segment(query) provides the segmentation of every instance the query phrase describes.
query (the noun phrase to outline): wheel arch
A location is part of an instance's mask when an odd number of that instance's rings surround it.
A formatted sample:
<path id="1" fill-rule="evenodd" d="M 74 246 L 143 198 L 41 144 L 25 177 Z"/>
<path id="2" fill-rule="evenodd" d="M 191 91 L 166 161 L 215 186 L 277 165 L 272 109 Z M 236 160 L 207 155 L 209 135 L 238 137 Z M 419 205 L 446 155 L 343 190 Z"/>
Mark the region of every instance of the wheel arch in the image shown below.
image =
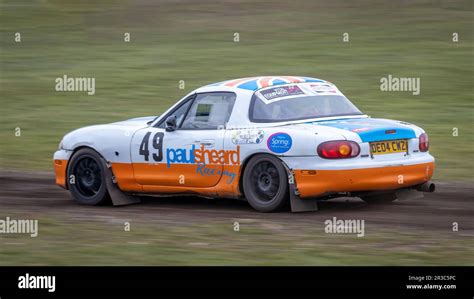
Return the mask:
<path id="1" fill-rule="evenodd" d="M 239 191 L 243 197 L 243 198 L 246 202 L 247 200 L 244 193 L 243 186 L 243 175 L 249 161 L 254 157 L 258 155 L 266 155 L 276 157 L 283 165 L 286 171 L 290 169 L 286 163 L 278 156 L 271 153 L 265 152 L 257 152 L 252 154 L 245 158 L 243 162 L 241 164 L 239 175 L 239 181 L 238 185 Z"/>
<path id="2" fill-rule="evenodd" d="M 80 145 L 71 150 L 72 152 L 67 162 L 67 168 L 69 165 L 69 163 L 72 158 L 79 150 L 84 149 L 90 149 L 94 151 L 102 158 L 106 161 L 107 161 L 103 155 L 95 148 L 89 145 Z"/>
<path id="3" fill-rule="evenodd" d="M 73 149 L 71 154 L 68 159 L 66 165 L 66 189 L 69 190 L 68 176 L 69 172 L 69 168 L 71 159 L 73 158 L 75 154 L 82 149 L 89 149 L 94 151 L 95 152 L 107 163 L 107 161 L 103 155 L 95 148 L 91 146 L 85 145 L 80 145 Z M 110 169 L 111 171 L 113 170 L 111 169 Z"/>
<path id="4" fill-rule="evenodd" d="M 96 149 L 90 146 L 83 145 L 75 148 L 68 161 L 67 168 L 68 171 L 69 164 L 69 160 L 71 160 L 76 153 L 82 149 L 88 149 L 94 151 L 99 156 L 102 161 L 101 162 L 104 168 L 104 176 L 106 187 L 106 191 L 111 201 L 114 206 L 126 205 L 138 203 L 141 201 L 138 197 L 123 193 L 115 182 L 113 168 L 109 166 L 109 161 Z"/>

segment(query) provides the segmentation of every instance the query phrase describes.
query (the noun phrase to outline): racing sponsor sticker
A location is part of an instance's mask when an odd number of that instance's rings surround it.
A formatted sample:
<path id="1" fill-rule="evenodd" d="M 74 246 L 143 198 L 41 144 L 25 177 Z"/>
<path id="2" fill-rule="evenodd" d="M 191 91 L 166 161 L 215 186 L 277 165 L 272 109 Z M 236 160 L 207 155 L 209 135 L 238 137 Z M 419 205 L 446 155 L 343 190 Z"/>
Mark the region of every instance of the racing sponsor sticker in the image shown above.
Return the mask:
<path id="1" fill-rule="evenodd" d="M 280 98 L 290 96 L 294 96 L 303 95 L 305 94 L 303 90 L 301 90 L 298 86 L 294 85 L 289 85 L 291 86 L 283 86 L 270 88 L 260 91 L 261 96 L 268 102 L 269 102 L 278 98 Z"/>
<path id="2" fill-rule="evenodd" d="M 275 153 L 280 153 L 278 154 L 284 153 L 290 150 L 292 145 L 292 140 L 291 136 L 286 133 L 280 132 L 279 133 L 275 133 L 270 136 L 267 141 L 267 146 L 269 150 Z"/>
<path id="3" fill-rule="evenodd" d="M 196 149 L 194 144 L 190 149 L 182 148 L 166 148 L 166 155 L 167 165 L 169 169 L 171 164 L 178 163 L 184 163 L 195 164 L 202 163 L 216 165 L 240 165 L 240 146 L 237 146 L 235 150 L 214 150 L 206 149 L 204 145 Z"/>
<path id="4" fill-rule="evenodd" d="M 262 130 L 238 130 L 232 134 L 232 142 L 235 144 L 257 144 L 261 143 L 264 137 L 264 131 Z"/>
<path id="5" fill-rule="evenodd" d="M 240 146 L 237 146 L 235 150 L 224 150 L 206 149 L 204 145 L 197 149 L 193 144 L 190 149 L 184 148 L 167 148 L 166 153 L 167 167 L 170 168 L 172 164 L 177 164 L 181 163 L 188 164 L 196 164 L 196 173 L 202 176 L 213 176 L 215 175 L 227 177 L 226 183 L 231 184 L 237 176 L 236 172 L 220 169 L 216 169 L 216 166 L 223 165 L 240 165 Z"/>
<path id="6" fill-rule="evenodd" d="M 211 176 L 215 175 L 228 177 L 227 178 L 226 183 L 231 184 L 234 180 L 237 175 L 235 172 L 231 171 L 223 170 L 214 168 L 209 166 L 202 162 L 201 162 L 197 164 L 196 173 L 200 174 L 202 176 Z"/>

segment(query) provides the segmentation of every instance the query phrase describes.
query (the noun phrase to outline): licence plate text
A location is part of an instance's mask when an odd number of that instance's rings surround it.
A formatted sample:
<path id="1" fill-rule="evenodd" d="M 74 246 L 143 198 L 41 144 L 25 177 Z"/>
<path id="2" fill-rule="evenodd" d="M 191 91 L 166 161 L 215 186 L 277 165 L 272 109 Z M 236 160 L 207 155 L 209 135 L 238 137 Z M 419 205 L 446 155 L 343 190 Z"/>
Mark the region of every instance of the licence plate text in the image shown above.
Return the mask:
<path id="1" fill-rule="evenodd" d="M 390 140 L 388 141 L 383 141 L 370 143 L 371 153 L 374 155 L 382 154 L 401 153 L 405 152 L 406 153 L 408 149 L 407 140 Z"/>

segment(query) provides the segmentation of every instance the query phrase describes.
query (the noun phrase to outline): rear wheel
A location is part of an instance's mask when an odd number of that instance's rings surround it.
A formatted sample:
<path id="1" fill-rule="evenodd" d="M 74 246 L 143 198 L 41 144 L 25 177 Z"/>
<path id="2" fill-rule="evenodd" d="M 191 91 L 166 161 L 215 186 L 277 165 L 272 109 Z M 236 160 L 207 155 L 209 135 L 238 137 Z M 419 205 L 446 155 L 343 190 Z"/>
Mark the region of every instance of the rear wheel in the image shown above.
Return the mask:
<path id="1" fill-rule="evenodd" d="M 243 178 L 243 189 L 245 196 L 252 207 L 258 211 L 263 212 L 272 212 L 277 211 L 284 207 L 288 202 L 288 180 L 286 171 L 280 160 L 274 156 L 268 155 L 255 155 L 248 163 L 244 171 Z"/>
<path id="2" fill-rule="evenodd" d="M 391 193 L 385 193 L 381 194 L 371 195 L 361 197 L 361 199 L 368 203 L 369 204 L 387 204 L 392 202 L 398 198 L 394 192 L 389 192 Z"/>
<path id="3" fill-rule="evenodd" d="M 108 196 L 104 172 L 106 171 L 101 162 L 101 158 L 98 153 L 91 149 L 81 149 L 75 153 L 68 164 L 67 172 L 68 186 L 73 197 L 79 204 L 93 205 L 97 205 L 105 202 L 108 198 Z"/>

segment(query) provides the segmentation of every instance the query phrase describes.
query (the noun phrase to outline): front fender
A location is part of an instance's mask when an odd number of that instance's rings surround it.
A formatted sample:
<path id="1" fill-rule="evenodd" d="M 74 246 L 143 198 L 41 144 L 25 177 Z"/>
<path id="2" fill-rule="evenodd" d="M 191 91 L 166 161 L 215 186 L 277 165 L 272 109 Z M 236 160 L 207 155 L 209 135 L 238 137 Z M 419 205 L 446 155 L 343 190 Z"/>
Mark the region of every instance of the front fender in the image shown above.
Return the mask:
<path id="1" fill-rule="evenodd" d="M 110 124 L 112 125 L 99 125 L 82 128 L 74 131 L 66 135 L 63 139 L 61 145 L 63 150 L 74 152 L 77 148 L 84 147 L 88 147 L 93 149 L 102 155 L 107 161 L 119 163 L 130 163 L 131 159 L 130 150 L 130 145 L 133 134 L 141 128 L 125 126 Z"/>

